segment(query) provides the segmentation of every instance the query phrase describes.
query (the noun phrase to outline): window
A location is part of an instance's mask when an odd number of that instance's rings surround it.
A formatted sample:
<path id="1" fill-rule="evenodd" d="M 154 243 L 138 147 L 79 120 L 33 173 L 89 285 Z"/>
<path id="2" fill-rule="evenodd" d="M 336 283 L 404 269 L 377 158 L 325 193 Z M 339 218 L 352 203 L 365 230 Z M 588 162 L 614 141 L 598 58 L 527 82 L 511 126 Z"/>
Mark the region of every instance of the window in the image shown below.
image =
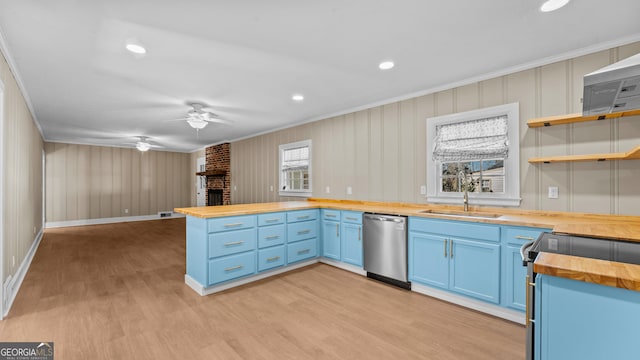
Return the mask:
<path id="1" fill-rule="evenodd" d="M 427 119 L 427 137 L 429 142 L 427 149 L 427 201 L 432 202 L 462 204 L 462 192 L 466 190 L 469 194 L 470 204 L 479 205 L 518 206 L 520 202 L 519 175 L 519 111 L 517 103 L 499 106 Z"/>
<path id="2" fill-rule="evenodd" d="M 279 146 L 279 180 L 280 186 L 279 194 L 282 196 L 305 196 L 307 197 L 312 195 L 311 180 L 311 140 L 300 141 L 300 142 L 285 144 Z"/>

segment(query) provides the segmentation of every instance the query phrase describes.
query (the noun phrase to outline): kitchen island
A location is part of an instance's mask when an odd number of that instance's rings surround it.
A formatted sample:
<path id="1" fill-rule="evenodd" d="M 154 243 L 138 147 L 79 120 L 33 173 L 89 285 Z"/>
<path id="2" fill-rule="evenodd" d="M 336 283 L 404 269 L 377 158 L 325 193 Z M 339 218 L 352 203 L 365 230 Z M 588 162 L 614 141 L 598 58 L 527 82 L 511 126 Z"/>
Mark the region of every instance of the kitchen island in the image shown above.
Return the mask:
<path id="1" fill-rule="evenodd" d="M 603 236 L 640 242 L 640 217 L 537 211 L 499 208 L 471 207 L 467 213 L 458 206 L 315 199 L 303 201 L 232 205 L 209 207 L 177 208 L 176 212 L 187 215 L 187 273 L 184 281 L 201 295 L 206 295 L 314 263 L 322 262 L 361 274 L 365 274 L 361 266 L 324 252 L 323 230 L 321 226 L 326 219 L 323 211 L 328 209 L 355 214 L 370 212 L 409 216 L 410 229 L 409 272 L 414 291 L 437 297 L 514 321 L 524 323 L 525 288 L 524 283 L 525 269 L 519 261 L 519 246 L 526 241 L 535 239 L 540 232 L 551 230 L 566 233 L 568 228 L 586 236 Z M 565 255 L 555 255 L 537 270 L 542 274 L 553 269 L 553 276 L 564 277 L 590 267 L 591 259 L 582 259 L 582 268 L 574 268 L 576 262 L 566 262 Z M 630 282 L 620 274 L 635 274 L 637 265 L 619 264 L 619 272 L 610 277 L 586 275 L 579 280 L 609 286 L 623 287 Z M 421 264 L 432 254 L 430 244 L 438 244 L 438 261 L 442 261 L 442 240 L 461 256 L 452 257 L 437 270 L 426 268 Z M 485 226 L 489 237 L 477 239 L 470 233 L 460 232 L 465 226 L 475 231 L 479 225 Z M 465 254 L 474 259 L 474 248 L 488 255 L 479 263 L 462 263 Z M 471 276 L 478 267 L 492 272 L 483 278 Z M 342 230 L 343 223 L 337 222 L 334 229 Z M 430 222 L 426 228 L 420 225 Z"/>

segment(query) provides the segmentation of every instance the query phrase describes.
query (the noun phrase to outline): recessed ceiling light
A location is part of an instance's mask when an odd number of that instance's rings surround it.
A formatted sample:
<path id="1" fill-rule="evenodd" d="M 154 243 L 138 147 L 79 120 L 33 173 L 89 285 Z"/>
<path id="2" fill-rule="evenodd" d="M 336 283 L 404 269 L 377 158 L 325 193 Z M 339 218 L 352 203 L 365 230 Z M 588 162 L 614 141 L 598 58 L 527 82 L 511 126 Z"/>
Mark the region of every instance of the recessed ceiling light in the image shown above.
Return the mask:
<path id="1" fill-rule="evenodd" d="M 127 43 L 126 45 L 126 49 L 131 52 L 135 54 L 139 54 L 141 55 L 146 53 L 146 49 L 142 46 L 138 44 L 132 43 Z"/>
<path id="2" fill-rule="evenodd" d="M 303 101 L 304 100 L 304 96 L 301 94 L 295 94 L 292 96 L 292 100 L 299 102 Z"/>
<path id="3" fill-rule="evenodd" d="M 387 70 L 392 69 L 395 65 L 393 61 L 384 61 L 379 64 L 379 69 L 383 70 Z"/>
<path id="4" fill-rule="evenodd" d="M 559 9 L 566 5 L 571 1 L 569 0 L 547 0 L 541 5 L 540 10 L 540 11 L 545 12 L 551 12 Z"/>

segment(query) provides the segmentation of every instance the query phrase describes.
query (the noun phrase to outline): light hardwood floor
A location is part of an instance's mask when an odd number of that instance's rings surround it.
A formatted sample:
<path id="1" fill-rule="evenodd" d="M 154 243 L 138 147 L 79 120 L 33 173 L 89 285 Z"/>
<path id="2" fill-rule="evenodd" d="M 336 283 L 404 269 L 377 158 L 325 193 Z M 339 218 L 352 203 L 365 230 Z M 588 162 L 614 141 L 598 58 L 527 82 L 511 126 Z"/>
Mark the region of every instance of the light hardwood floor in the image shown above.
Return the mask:
<path id="1" fill-rule="evenodd" d="M 161 220 L 47 230 L 8 318 L 0 322 L 0 341 L 55 341 L 55 359 L 366 359 L 524 359 L 525 330 L 522 326 L 414 293 L 396 288 L 323 264 L 314 265 L 210 296 L 200 297 L 184 284 L 185 258 L 185 219 Z"/>

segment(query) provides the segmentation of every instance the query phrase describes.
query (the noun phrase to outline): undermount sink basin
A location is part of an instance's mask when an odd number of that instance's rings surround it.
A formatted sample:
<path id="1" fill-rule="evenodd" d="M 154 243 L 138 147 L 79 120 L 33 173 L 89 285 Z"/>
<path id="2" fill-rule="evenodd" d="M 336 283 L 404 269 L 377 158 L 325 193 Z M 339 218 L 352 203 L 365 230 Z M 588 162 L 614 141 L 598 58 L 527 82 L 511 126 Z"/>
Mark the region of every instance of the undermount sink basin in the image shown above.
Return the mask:
<path id="1" fill-rule="evenodd" d="M 432 214 L 436 215 L 451 216 L 462 217 L 485 218 L 497 218 L 501 216 L 501 214 L 490 213 L 480 212 L 467 211 L 467 212 L 463 211 L 453 210 L 434 210 L 431 209 L 419 211 L 419 213 Z"/>

